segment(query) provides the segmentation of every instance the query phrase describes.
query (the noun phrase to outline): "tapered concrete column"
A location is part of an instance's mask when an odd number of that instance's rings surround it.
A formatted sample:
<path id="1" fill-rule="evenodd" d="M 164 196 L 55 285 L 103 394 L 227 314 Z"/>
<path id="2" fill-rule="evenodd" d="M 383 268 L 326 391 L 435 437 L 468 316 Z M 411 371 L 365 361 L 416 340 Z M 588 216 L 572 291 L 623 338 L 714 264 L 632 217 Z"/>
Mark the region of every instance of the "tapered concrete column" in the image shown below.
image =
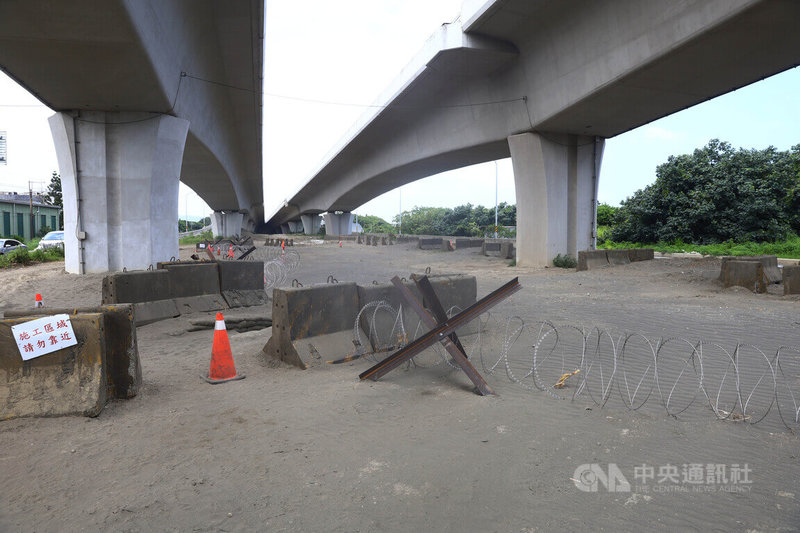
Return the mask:
<path id="1" fill-rule="evenodd" d="M 525 133 L 508 137 L 514 172 L 517 208 L 517 265 L 542 266 L 551 264 L 557 254 L 577 256 L 577 250 L 594 249 L 596 241 L 596 208 L 597 188 L 604 144 L 604 139 L 574 135 Z"/>
<path id="2" fill-rule="evenodd" d="M 326 234 L 331 235 L 350 235 L 352 232 L 353 213 L 345 212 L 340 214 L 330 213 L 325 213 L 324 218 L 326 230 Z"/>
<path id="3" fill-rule="evenodd" d="M 98 273 L 110 271 L 145 269 L 159 261 L 165 261 L 178 256 L 178 185 L 189 121 L 171 116 L 129 112 L 82 112 L 76 120 L 68 113 L 57 113 L 49 119 L 62 181 L 64 210 L 65 248 L 65 269 L 71 273 Z"/>
<path id="4" fill-rule="evenodd" d="M 291 230 L 288 223 L 285 223 L 281 224 L 281 233 L 285 235 L 287 235 L 291 233 Z"/>
<path id="5" fill-rule="evenodd" d="M 244 219 L 244 214 L 239 212 L 233 211 L 229 212 L 215 211 L 212 215 L 211 219 L 212 225 L 212 232 L 214 236 L 227 237 L 236 237 L 240 236 Z"/>
<path id="6" fill-rule="evenodd" d="M 309 235 L 318 234 L 321 224 L 321 217 L 316 214 L 305 214 L 301 215 L 301 219 L 303 226 L 303 230 L 304 234 Z"/>

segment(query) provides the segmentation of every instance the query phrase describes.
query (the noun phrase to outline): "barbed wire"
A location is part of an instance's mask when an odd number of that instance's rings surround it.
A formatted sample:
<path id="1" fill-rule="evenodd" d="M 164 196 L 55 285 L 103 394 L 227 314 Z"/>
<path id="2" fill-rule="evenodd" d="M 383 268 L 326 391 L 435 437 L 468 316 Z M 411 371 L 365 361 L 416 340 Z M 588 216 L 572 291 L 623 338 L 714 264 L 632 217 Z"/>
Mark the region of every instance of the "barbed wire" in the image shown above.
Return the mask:
<path id="1" fill-rule="evenodd" d="M 800 429 L 800 347 L 782 346 L 769 355 L 755 345 L 739 342 L 726 346 L 720 343 L 702 340 L 692 341 L 682 337 L 660 337 L 654 340 L 638 332 L 615 334 L 597 327 L 589 329 L 573 325 L 557 325 L 549 321 L 528 322 L 518 316 L 501 319 L 489 312 L 473 322 L 473 333 L 458 333 L 472 362 L 477 358 L 484 373 L 496 377 L 504 373 L 509 381 L 527 390 L 543 392 L 557 400 L 587 401 L 602 409 L 612 400 L 621 402 L 628 410 L 637 411 L 647 406 L 657 406 L 676 419 L 694 406 L 705 406 L 718 419 L 756 424 L 766 419 L 779 420 L 790 430 Z M 416 328 L 405 329 L 402 307 L 397 309 L 383 301 L 369 303 L 359 312 L 354 325 L 354 344 L 377 361 L 379 353 L 398 349 L 427 331 L 418 321 Z M 405 368 L 443 365 L 460 370 L 440 346 L 436 345 L 412 359 Z M 359 331 L 361 324 L 368 333 L 368 344 L 363 344 Z M 461 311 L 457 306 L 447 312 L 451 317 Z"/>

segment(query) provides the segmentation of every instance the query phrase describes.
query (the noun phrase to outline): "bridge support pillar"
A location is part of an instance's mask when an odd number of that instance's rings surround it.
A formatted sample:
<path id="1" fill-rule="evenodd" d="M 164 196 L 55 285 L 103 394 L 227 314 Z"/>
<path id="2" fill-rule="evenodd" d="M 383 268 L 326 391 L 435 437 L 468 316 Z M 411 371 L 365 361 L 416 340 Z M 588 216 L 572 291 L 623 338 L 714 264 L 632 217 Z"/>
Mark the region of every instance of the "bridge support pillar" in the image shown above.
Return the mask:
<path id="1" fill-rule="evenodd" d="M 313 235 L 318 233 L 320 228 L 321 222 L 321 218 L 316 214 L 305 214 L 301 215 L 301 219 L 303 226 L 303 230 L 304 234 L 309 235 Z"/>
<path id="2" fill-rule="evenodd" d="M 215 211 L 212 215 L 211 219 L 212 225 L 212 232 L 214 236 L 227 237 L 236 237 L 240 236 L 244 220 L 244 214 L 236 211 L 227 212 Z"/>
<path id="3" fill-rule="evenodd" d="M 301 221 L 297 220 L 295 221 L 289 221 L 288 224 L 290 231 L 290 233 L 299 233 L 303 232 L 303 225 Z"/>
<path id="4" fill-rule="evenodd" d="M 340 214 L 332 213 L 325 213 L 324 218 L 326 230 L 326 234 L 331 235 L 350 235 L 352 232 L 353 213 L 345 212 Z"/>
<path id="5" fill-rule="evenodd" d="M 73 114 L 60 112 L 50 117 L 49 122 L 54 141 L 61 176 L 64 208 L 65 250 L 65 270 L 71 273 L 98 273 L 112 271 L 145 269 L 159 261 L 165 261 L 178 256 L 178 189 L 184 149 L 189 124 L 187 120 L 165 115 L 135 112 L 110 112 L 82 111 L 73 118 Z"/>
<path id="6" fill-rule="evenodd" d="M 550 265 L 557 254 L 568 254 L 577 258 L 577 250 L 594 249 L 596 242 L 596 209 L 597 189 L 605 139 L 595 137 L 558 134 L 547 134 L 525 133 L 508 137 L 514 173 L 517 208 L 517 265 L 538 266 Z"/>

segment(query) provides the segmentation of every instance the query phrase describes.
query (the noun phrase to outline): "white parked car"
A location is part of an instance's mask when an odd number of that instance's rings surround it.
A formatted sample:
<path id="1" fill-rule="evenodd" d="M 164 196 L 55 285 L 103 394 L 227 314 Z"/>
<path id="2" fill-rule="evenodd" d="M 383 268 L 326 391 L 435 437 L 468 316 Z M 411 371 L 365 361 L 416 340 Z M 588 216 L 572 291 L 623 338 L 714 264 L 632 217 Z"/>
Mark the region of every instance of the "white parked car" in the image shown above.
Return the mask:
<path id="1" fill-rule="evenodd" d="M 64 247 L 64 231 L 51 231 L 46 234 L 40 241 L 38 245 L 35 250 L 46 250 L 44 249 L 59 247 L 63 249 Z"/>

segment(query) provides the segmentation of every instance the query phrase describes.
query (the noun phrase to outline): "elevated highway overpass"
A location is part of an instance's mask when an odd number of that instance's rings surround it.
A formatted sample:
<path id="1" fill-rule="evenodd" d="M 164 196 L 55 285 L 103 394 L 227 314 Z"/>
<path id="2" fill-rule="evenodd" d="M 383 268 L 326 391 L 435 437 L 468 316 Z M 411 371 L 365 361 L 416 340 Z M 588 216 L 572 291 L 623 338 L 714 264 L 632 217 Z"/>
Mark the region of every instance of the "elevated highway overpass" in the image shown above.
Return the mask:
<path id="1" fill-rule="evenodd" d="M 3 0 L 0 4 L 0 68 L 57 113 L 50 119 L 62 180 L 65 219 L 66 269 L 72 273 L 144 268 L 177 255 L 178 183 L 184 181 L 215 211 L 213 219 L 217 233 L 238 234 L 242 227 L 253 229 L 264 221 L 261 152 L 264 0 Z"/>
<path id="2" fill-rule="evenodd" d="M 605 139 L 800 64 L 800 1 L 785 0 L 465 0 L 459 22 L 443 25 L 376 103 L 380 106 L 365 113 L 314 175 L 267 220 L 273 228 L 290 225 L 313 232 L 318 214 L 325 213 L 329 231 L 349 228 L 350 212 L 371 199 L 398 186 L 444 171 L 510 156 L 513 164 L 517 202 L 517 264 L 541 265 L 550 263 L 555 255 L 595 247 L 597 191 Z"/>

